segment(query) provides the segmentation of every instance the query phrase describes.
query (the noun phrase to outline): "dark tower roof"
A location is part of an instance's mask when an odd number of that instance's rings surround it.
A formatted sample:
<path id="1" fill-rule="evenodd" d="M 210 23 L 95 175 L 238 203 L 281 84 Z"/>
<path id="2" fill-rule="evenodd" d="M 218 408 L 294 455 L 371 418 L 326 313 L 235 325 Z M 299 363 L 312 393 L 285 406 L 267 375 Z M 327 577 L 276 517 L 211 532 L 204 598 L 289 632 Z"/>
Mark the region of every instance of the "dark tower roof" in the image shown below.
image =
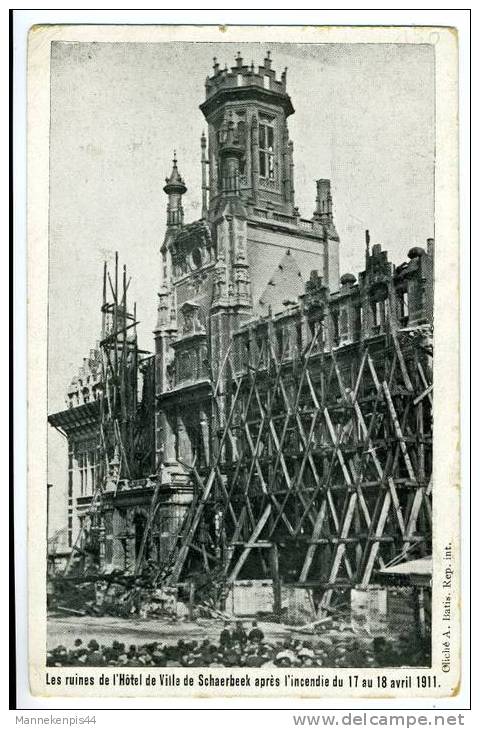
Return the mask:
<path id="1" fill-rule="evenodd" d="M 294 108 L 290 98 L 286 91 L 286 69 L 282 72 L 280 81 L 276 77 L 276 73 L 271 67 L 270 51 L 268 51 L 263 66 L 259 66 L 256 72 L 252 61 L 251 65 L 244 64 L 239 51 L 235 66 L 221 70 L 215 57 L 213 66 L 214 74 L 206 79 L 206 100 L 199 106 L 207 119 L 212 112 L 227 101 L 238 100 L 255 99 L 283 107 L 286 117 L 294 113 Z"/>
<path id="2" fill-rule="evenodd" d="M 165 178 L 166 180 L 166 184 L 163 189 L 166 194 L 183 194 L 188 190 L 179 172 L 177 165 L 176 152 L 174 152 L 173 162 L 173 166 L 171 174 L 169 178 Z"/>

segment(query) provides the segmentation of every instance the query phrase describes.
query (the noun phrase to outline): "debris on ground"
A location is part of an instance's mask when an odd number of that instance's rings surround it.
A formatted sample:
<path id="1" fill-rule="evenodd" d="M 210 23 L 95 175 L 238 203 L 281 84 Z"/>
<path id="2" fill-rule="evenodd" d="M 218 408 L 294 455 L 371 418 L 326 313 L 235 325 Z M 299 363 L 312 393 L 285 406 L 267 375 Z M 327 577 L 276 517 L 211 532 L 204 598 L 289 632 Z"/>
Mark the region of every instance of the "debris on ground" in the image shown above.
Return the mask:
<path id="1" fill-rule="evenodd" d="M 130 578 L 114 573 L 100 577 L 79 579 L 65 579 L 59 580 L 54 600 L 51 604 L 51 610 L 74 615 L 110 616 L 123 617 L 135 616 L 143 618 L 158 617 L 174 621 L 187 615 L 188 611 L 184 604 L 178 600 L 178 588 L 154 587 L 141 578 Z"/>

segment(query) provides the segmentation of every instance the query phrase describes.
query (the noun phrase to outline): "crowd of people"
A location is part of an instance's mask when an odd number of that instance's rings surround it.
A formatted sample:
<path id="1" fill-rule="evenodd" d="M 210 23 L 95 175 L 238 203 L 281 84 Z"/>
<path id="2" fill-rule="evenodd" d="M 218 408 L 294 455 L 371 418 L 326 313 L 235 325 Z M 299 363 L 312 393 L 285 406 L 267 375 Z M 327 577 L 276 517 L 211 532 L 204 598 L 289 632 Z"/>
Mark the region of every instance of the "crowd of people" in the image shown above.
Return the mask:
<path id="1" fill-rule="evenodd" d="M 47 653 L 47 666 L 94 666 L 161 667 L 172 666 L 195 667 L 223 666 L 228 667 L 365 667 L 424 666 L 430 665 L 430 641 L 404 636 L 394 639 L 379 637 L 371 639 L 361 639 L 351 634 L 347 636 L 326 634 L 307 641 L 291 637 L 281 641 L 268 641 L 255 620 L 248 630 L 240 620 L 233 624 L 226 622 L 217 642 L 211 642 L 207 637 L 202 641 L 180 639 L 175 645 L 157 642 L 128 646 L 114 639 L 112 646 L 100 645 L 94 638 L 85 645 L 80 638 L 76 639 L 72 650 L 60 645 Z"/>

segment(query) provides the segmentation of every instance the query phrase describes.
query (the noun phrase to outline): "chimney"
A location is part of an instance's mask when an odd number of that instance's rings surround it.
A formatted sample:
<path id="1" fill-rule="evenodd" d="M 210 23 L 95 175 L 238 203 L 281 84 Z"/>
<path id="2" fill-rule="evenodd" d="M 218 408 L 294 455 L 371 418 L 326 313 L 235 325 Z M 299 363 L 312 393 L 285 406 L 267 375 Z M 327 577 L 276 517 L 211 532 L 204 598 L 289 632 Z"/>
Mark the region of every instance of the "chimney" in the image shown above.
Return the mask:
<path id="1" fill-rule="evenodd" d="M 366 229 L 365 232 L 365 258 L 366 264 L 364 265 L 368 266 L 368 262 L 370 254 L 370 233 L 368 229 Z"/>

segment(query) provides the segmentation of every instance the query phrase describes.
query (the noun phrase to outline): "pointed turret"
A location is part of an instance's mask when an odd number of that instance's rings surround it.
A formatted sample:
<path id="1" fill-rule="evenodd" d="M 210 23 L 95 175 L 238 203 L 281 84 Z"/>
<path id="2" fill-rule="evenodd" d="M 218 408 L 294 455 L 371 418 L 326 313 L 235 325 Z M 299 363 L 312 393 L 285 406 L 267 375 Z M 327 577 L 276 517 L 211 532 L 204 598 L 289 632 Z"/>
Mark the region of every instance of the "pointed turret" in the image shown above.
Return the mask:
<path id="1" fill-rule="evenodd" d="M 168 286 L 163 282 L 158 293 L 159 301 L 157 311 L 157 323 L 155 333 L 161 331 L 169 331 L 171 328 L 171 310 L 172 306 L 171 301 L 171 292 Z"/>
<path id="2" fill-rule="evenodd" d="M 316 183 L 317 187 L 316 204 L 316 208 L 314 214 L 314 219 L 320 220 L 322 222 L 327 223 L 332 222 L 333 217 L 332 201 L 330 179 L 319 179 Z"/>
<path id="3" fill-rule="evenodd" d="M 167 207 L 167 226 L 179 226 L 183 225 L 183 216 L 182 195 L 186 193 L 187 189 L 178 169 L 177 164 L 176 152 L 174 150 L 173 167 L 170 177 L 166 178 L 166 183 L 163 189 L 169 199 Z"/>
<path id="4" fill-rule="evenodd" d="M 339 241 L 338 234 L 334 225 L 332 197 L 331 192 L 331 183 L 329 179 L 319 179 L 316 183 L 317 188 L 316 203 L 316 207 L 313 216 L 313 221 L 320 224 L 323 228 L 326 235 L 330 240 Z"/>

